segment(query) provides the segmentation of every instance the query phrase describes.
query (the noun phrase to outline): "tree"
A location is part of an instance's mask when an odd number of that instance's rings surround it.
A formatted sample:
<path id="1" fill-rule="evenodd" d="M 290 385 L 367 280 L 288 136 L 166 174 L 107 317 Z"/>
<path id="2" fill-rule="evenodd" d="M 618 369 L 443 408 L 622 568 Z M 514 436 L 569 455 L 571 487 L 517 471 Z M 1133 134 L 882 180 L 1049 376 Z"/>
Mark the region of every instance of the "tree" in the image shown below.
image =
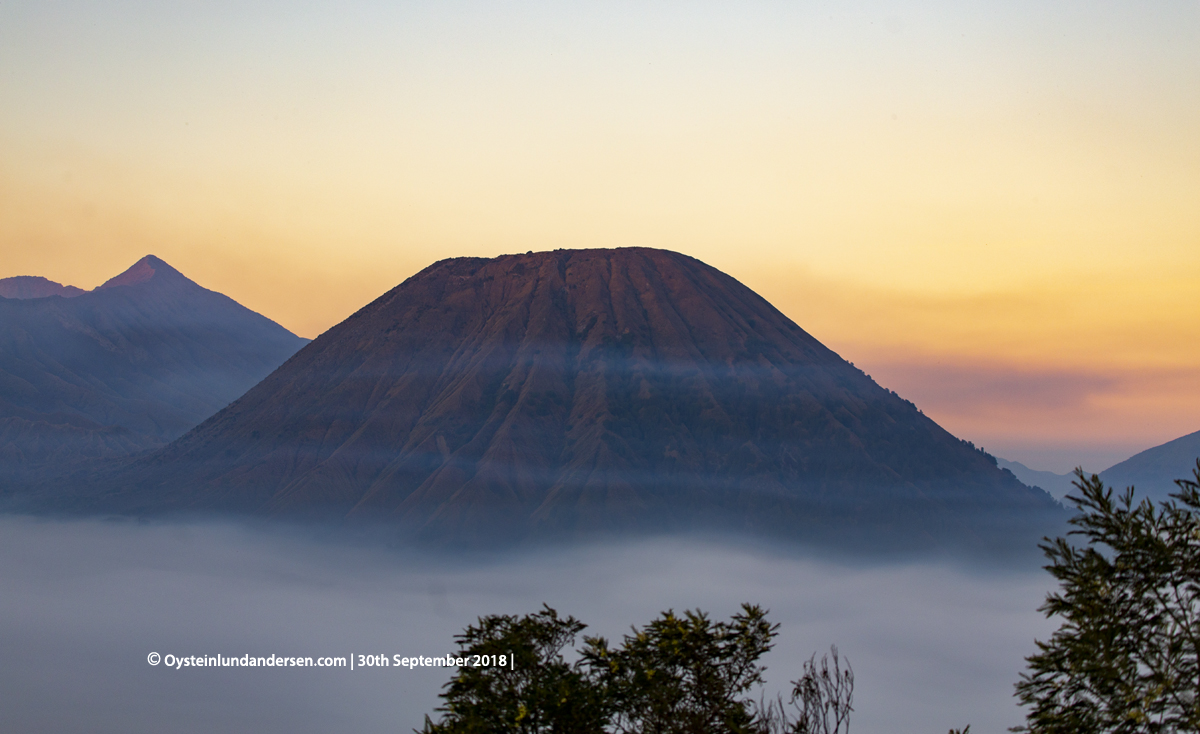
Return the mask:
<path id="1" fill-rule="evenodd" d="M 521 617 L 498 615 L 485 617 L 456 637 L 460 651 L 455 655 L 467 659 L 441 695 L 445 702 L 438 710 L 444 714 L 436 724 L 427 717 L 422 732 L 426 734 L 587 734 L 603 732 L 608 719 L 608 707 L 600 689 L 578 664 L 567 664 L 562 655 L 563 648 L 572 644 L 585 625 L 572 617 L 560 618 L 555 610 L 543 605 L 542 611 Z M 489 664 L 473 666 L 476 654 Z"/>
<path id="2" fill-rule="evenodd" d="M 745 696 L 752 687 L 763 683 L 763 668 L 757 660 L 770 649 L 779 626 L 768 623 L 763 608 L 746 604 L 729 622 L 712 623 L 704 613 L 691 610 L 678 617 L 671 610 L 624 639 L 620 648 L 610 648 L 605 638 L 587 638 L 583 656 L 613 706 L 613 731 L 623 734 L 708 734 L 712 732 L 746 733 L 760 731 L 752 699 Z"/>
<path id="3" fill-rule="evenodd" d="M 791 713 L 780 695 L 774 702 L 759 704 L 759 720 L 762 731 L 767 734 L 849 734 L 849 715 L 853 708 L 854 675 L 848 660 L 844 671 L 836 646 L 831 646 L 832 666 L 829 654 L 823 655 L 819 666 L 814 655 L 803 664 L 804 672 L 800 679 L 794 682 L 789 704 L 796 714 Z"/>
<path id="4" fill-rule="evenodd" d="M 1016 695 L 1028 709 L 1026 726 L 1013 730 L 1039 733 L 1142 732 L 1200 732 L 1200 459 L 1191 480 L 1177 480 L 1179 491 L 1157 508 L 1148 499 L 1134 504 L 1132 486 L 1117 499 L 1095 474 L 1089 478 L 1077 469 L 1076 492 L 1067 497 L 1081 512 L 1069 522 L 1076 528 L 1067 533 L 1087 540 L 1083 548 L 1062 537 L 1041 545 L 1051 564 L 1045 567 L 1060 583 L 1060 591 L 1049 594 L 1040 611 L 1064 621 L 1048 642 L 1037 642 L 1039 652 L 1027 658 L 1028 669 L 1016 687 Z"/>
<path id="5" fill-rule="evenodd" d="M 852 710 L 854 679 L 853 671 L 847 659 L 845 671 L 841 669 L 837 646 L 831 646 L 832 666 L 829 661 L 829 656 L 823 655 L 819 667 L 816 662 L 814 654 L 804 665 L 804 675 L 793 685 L 792 702 L 801 712 L 792 729 L 797 734 L 847 734 L 849 727 L 849 715 Z"/>
<path id="6" fill-rule="evenodd" d="M 779 627 L 766 622 L 766 612 L 757 606 L 746 605 L 727 622 L 713 622 L 702 612 L 690 611 L 679 617 L 670 610 L 613 648 L 601 637 L 587 638 L 578 660 L 568 664 L 561 653 L 586 626 L 572 617 L 562 618 L 546 605 L 540 613 L 520 617 L 489 615 L 457 637 L 461 657 L 511 655 L 516 664 L 461 668 L 442 693 L 441 719 L 435 723 L 426 717 L 423 734 L 580 733 L 601 732 L 658 734 L 727 732 L 731 734 L 765 734 L 768 729 L 746 693 L 764 681 L 758 659 L 769 649 Z"/>

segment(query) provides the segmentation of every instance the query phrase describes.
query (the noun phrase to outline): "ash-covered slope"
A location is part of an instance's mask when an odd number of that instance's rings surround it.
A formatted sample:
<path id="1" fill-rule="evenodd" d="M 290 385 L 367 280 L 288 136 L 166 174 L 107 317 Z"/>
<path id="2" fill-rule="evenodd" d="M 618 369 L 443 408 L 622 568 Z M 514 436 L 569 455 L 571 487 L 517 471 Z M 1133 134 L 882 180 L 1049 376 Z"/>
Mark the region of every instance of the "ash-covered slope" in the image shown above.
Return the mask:
<path id="1" fill-rule="evenodd" d="M 1025 487 L 982 452 L 959 440 L 826 348 L 747 287 L 693 258 L 661 250 L 631 249 L 546 252 L 489 259 L 455 258 L 431 265 L 321 336 L 247 394 L 179 440 L 123 473 L 96 506 L 138 511 L 187 509 L 375 519 L 401 523 L 440 538 L 526 537 L 647 528 L 715 526 L 796 534 L 832 527 L 901 528 L 912 534 L 938 535 L 984 513 L 1038 514 L 1055 506 L 1048 496 Z"/>
<path id="2" fill-rule="evenodd" d="M 169 442 L 232 401 L 294 354 L 307 341 L 223 295 L 202 288 L 156 257 L 148 256 L 95 290 L 65 298 L 58 295 L 0 300 L 0 484 L 35 481 L 56 475 L 84 461 L 125 455 Z"/>

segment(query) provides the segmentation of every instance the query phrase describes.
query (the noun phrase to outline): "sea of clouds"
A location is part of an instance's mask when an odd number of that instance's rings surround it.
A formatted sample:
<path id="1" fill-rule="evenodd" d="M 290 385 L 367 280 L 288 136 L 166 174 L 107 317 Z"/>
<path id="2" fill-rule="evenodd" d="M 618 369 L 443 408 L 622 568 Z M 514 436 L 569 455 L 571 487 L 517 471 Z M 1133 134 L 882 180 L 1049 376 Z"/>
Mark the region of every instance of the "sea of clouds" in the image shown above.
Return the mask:
<path id="1" fill-rule="evenodd" d="M 852 733 L 937 734 L 971 723 L 973 733 L 1001 732 L 1023 719 L 1011 693 L 1024 659 L 1055 627 L 1036 610 L 1053 580 L 1034 563 L 1019 568 L 940 561 L 830 559 L 782 549 L 725 542 L 669 539 L 453 557 L 291 529 L 237 525 L 44 520 L 9 516 L 0 518 L 0 730 L 30 732 L 392 732 L 418 729 L 450 674 L 445 668 L 172 668 L 149 665 L 148 654 L 182 656 L 437 656 L 453 652 L 453 636 L 482 614 L 528 614 L 547 604 L 588 624 L 587 632 L 615 639 L 667 609 L 703 609 L 716 618 L 729 618 L 745 600 L 770 609 L 769 619 L 782 624 L 776 646 L 765 659 L 768 696 L 787 691 L 809 657 L 836 644 L 856 675 Z"/>

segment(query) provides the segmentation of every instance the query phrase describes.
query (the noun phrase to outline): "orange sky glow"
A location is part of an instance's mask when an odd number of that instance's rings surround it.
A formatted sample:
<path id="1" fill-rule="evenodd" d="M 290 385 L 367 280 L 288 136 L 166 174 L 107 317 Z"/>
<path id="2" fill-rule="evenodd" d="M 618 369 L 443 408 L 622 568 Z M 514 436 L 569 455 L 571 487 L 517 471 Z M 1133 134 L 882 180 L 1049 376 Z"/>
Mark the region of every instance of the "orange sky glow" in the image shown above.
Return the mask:
<path id="1" fill-rule="evenodd" d="M 830 4 L 600 3 L 556 7 L 529 2 L 500 9 L 469 3 L 177 7 L 8 4 L 0 8 L 0 236 L 0 276 L 35 274 L 89 289 L 151 252 L 197 280 L 311 338 L 436 259 L 566 247 L 650 246 L 686 252 L 739 278 L 819 339 L 954 432 L 1005 458 L 1060 472 L 1081 463 L 1097 471 L 1136 452 L 1200 428 L 1200 48 L 1200 7 L 1193 2 L 972 5 L 873 3 L 852 11 Z"/>

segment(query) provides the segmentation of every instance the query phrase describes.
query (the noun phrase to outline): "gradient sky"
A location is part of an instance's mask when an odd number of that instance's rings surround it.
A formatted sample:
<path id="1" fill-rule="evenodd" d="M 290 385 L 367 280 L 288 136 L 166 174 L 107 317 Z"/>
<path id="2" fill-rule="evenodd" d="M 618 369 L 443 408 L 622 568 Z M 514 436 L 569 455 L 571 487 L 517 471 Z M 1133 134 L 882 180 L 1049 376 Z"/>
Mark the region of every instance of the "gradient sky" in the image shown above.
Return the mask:
<path id="1" fill-rule="evenodd" d="M 436 259 L 566 247 L 652 246 L 687 252 L 729 273 L 767 297 L 801 326 L 963 438 L 1036 468 L 1065 471 L 1081 462 L 1093 471 L 1200 426 L 1200 1 L 948 3 L 642 2 L 247 3 L 4 2 L 0 18 L 0 277 L 32 273 L 89 289 L 148 253 L 310 338 Z"/>

